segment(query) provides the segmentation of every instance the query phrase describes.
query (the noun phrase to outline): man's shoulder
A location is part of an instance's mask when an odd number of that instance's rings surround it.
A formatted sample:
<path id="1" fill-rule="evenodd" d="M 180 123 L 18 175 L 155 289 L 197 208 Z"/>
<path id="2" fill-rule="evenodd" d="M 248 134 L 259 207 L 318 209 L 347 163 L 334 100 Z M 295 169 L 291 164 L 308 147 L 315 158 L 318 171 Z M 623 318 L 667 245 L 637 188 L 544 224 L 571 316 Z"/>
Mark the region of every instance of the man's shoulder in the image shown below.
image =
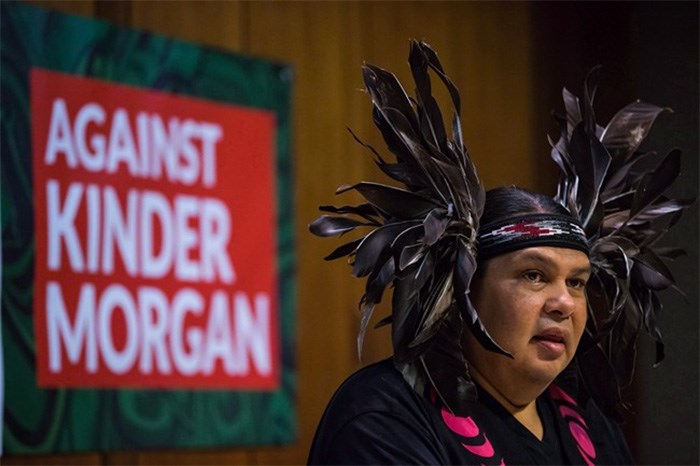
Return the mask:
<path id="1" fill-rule="evenodd" d="M 309 464 L 435 464 L 447 461 L 438 459 L 444 456 L 431 419 L 429 402 L 413 390 L 394 366 L 392 360 L 388 359 L 362 368 L 349 377 L 338 389 L 328 405 L 320 423 L 310 451 Z"/>
<path id="2" fill-rule="evenodd" d="M 415 403 L 419 397 L 404 380 L 400 372 L 395 368 L 391 359 L 386 359 L 361 368 L 345 380 L 338 389 L 331 400 L 331 405 L 345 406 L 346 410 L 355 414 L 371 411 L 392 411 L 398 409 L 405 408 L 406 403 Z"/>

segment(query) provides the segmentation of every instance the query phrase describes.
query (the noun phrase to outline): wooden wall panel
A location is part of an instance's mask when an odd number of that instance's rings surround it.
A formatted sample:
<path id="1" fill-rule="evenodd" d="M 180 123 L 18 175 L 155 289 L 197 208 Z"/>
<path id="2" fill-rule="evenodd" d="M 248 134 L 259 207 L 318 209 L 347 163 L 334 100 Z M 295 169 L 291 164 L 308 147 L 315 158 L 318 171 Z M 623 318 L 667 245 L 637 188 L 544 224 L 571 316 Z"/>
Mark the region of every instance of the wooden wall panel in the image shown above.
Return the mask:
<path id="1" fill-rule="evenodd" d="M 318 214 L 318 204 L 358 202 L 352 195 L 333 196 L 340 184 L 382 179 L 369 153 L 353 140 L 346 127 L 385 154 L 384 145 L 371 121 L 369 100 L 362 90 L 361 66 L 364 60 L 395 72 L 412 94 L 407 58 L 410 38 L 424 39 L 436 48 L 446 70 L 461 90 L 465 140 L 488 187 L 511 182 L 534 188 L 537 162 L 543 154 L 533 154 L 533 78 L 529 5 L 518 2 L 287 2 L 139 1 L 111 3 L 81 3 L 74 13 L 98 15 L 104 19 L 174 37 L 289 63 L 294 68 L 293 113 L 294 198 L 297 265 L 297 394 L 298 441 L 290 446 L 224 450 L 149 452 L 116 452 L 88 457 L 95 464 L 304 464 L 315 427 L 331 394 L 345 377 L 362 365 L 357 358 L 356 341 L 359 319 L 357 303 L 362 293 L 362 281 L 350 277 L 350 269 L 342 260 L 330 263 L 321 260 L 340 242 L 312 237 L 306 227 Z M 367 332 L 363 364 L 390 355 L 389 332 L 386 328 Z M 446 92 L 437 95 L 444 110 L 449 109 Z M 386 305 L 375 312 L 375 322 L 389 311 Z M 62 461 L 45 457 L 46 463 Z M 54 2 L 41 2 L 50 9 Z"/>
<path id="2" fill-rule="evenodd" d="M 3 456 L 1 462 L 5 466 L 17 465 L 33 465 L 40 466 L 49 465 L 82 466 L 104 464 L 99 453 L 78 453 L 74 454 L 50 455 L 7 456 Z"/>
<path id="3" fill-rule="evenodd" d="M 93 0 L 26 0 L 27 3 L 40 7 L 60 11 L 64 13 L 81 15 L 86 16 L 93 16 L 95 13 L 95 5 Z"/>
<path id="4" fill-rule="evenodd" d="M 511 183 L 532 187 L 534 183 L 532 117 L 531 89 L 533 72 L 529 37 L 530 31 L 530 12 L 528 4 L 517 2 L 400 2 L 401 8 L 390 2 L 369 2 L 363 9 L 366 59 L 396 71 L 403 82 L 410 84 L 410 77 L 406 62 L 407 41 L 411 38 L 422 38 L 432 45 L 438 53 L 444 67 L 461 91 L 464 139 L 488 188 Z M 443 111 L 447 111 L 447 95 L 443 92 Z"/>
<path id="5" fill-rule="evenodd" d="M 134 459 L 121 463 L 114 464 L 133 464 L 153 466 L 168 465 L 189 465 L 193 466 L 210 465 L 233 465 L 237 464 L 246 465 L 255 463 L 255 452 L 251 449 L 223 449 L 219 450 L 209 449 L 204 450 L 181 450 L 159 451 L 140 452 L 136 454 Z"/>
<path id="6" fill-rule="evenodd" d="M 161 34 L 205 45 L 240 51 L 244 40 L 246 4 L 234 1 L 204 1 L 185 0 L 181 1 L 133 1 L 129 3 L 131 27 L 148 30 Z"/>
<path id="7" fill-rule="evenodd" d="M 293 142 L 295 174 L 295 193 L 298 294 L 297 318 L 298 418 L 299 440 L 294 447 L 267 449 L 259 453 L 258 464 L 283 464 L 303 462 L 317 422 L 328 399 L 341 380 L 358 366 L 354 345 L 357 326 L 357 301 L 361 295 L 360 283 L 348 278 L 348 268 L 343 262 L 324 264 L 321 258 L 332 250 L 336 243 L 315 238 L 308 233 L 307 226 L 318 214 L 318 204 L 336 202 L 333 193 L 339 184 L 362 178 L 371 160 L 351 151 L 355 147 L 344 127 L 355 126 L 351 116 L 356 114 L 359 80 L 360 50 L 354 38 L 358 29 L 358 7 L 354 4 L 338 2 L 289 2 L 281 3 L 255 2 L 251 4 L 250 50 L 252 54 L 288 62 L 294 67 Z"/>

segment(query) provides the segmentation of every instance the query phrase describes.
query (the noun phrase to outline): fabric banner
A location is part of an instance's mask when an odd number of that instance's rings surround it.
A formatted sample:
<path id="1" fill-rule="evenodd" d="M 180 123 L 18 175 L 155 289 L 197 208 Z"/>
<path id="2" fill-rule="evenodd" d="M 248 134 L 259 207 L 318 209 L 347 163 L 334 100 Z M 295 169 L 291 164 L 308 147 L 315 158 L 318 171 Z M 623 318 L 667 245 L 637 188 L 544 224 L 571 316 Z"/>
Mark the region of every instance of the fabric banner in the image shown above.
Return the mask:
<path id="1" fill-rule="evenodd" d="M 281 444 L 295 439 L 294 304 L 290 131 L 291 69 L 286 65 L 245 57 L 83 18 L 52 12 L 21 4 L 2 1 L 2 218 L 1 402 L 3 406 L 2 451 L 9 454 Z"/>

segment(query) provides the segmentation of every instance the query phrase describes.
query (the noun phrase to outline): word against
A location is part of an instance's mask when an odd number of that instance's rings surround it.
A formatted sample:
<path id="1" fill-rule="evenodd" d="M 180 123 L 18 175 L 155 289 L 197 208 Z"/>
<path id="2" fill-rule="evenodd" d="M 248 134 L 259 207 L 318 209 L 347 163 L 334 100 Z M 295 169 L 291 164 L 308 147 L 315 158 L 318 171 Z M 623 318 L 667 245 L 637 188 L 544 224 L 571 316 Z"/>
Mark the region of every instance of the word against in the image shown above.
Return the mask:
<path id="1" fill-rule="evenodd" d="M 218 104 L 37 69 L 31 70 L 33 155 L 36 252 L 34 314 L 39 386 L 275 389 L 280 383 L 276 270 L 274 183 L 274 116 L 263 111 Z"/>

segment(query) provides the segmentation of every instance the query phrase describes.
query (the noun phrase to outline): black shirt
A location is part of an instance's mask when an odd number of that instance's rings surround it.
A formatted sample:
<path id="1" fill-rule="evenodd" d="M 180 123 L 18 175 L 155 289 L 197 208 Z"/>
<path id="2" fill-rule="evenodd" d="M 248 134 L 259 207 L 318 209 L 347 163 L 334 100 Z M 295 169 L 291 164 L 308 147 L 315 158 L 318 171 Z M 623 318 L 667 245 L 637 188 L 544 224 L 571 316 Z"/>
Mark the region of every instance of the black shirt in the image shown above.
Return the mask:
<path id="1" fill-rule="evenodd" d="M 344 382 L 330 401 L 317 430 L 308 459 L 309 464 L 604 464 L 630 464 L 632 460 L 619 428 L 599 411 L 592 401 L 582 408 L 566 392 L 552 385 L 537 401 L 537 408 L 543 423 L 544 435 L 540 441 L 487 393 L 480 389 L 478 402 L 473 403 L 469 416 L 455 416 L 427 396 L 421 396 L 408 385 L 389 359 L 361 369 Z"/>

